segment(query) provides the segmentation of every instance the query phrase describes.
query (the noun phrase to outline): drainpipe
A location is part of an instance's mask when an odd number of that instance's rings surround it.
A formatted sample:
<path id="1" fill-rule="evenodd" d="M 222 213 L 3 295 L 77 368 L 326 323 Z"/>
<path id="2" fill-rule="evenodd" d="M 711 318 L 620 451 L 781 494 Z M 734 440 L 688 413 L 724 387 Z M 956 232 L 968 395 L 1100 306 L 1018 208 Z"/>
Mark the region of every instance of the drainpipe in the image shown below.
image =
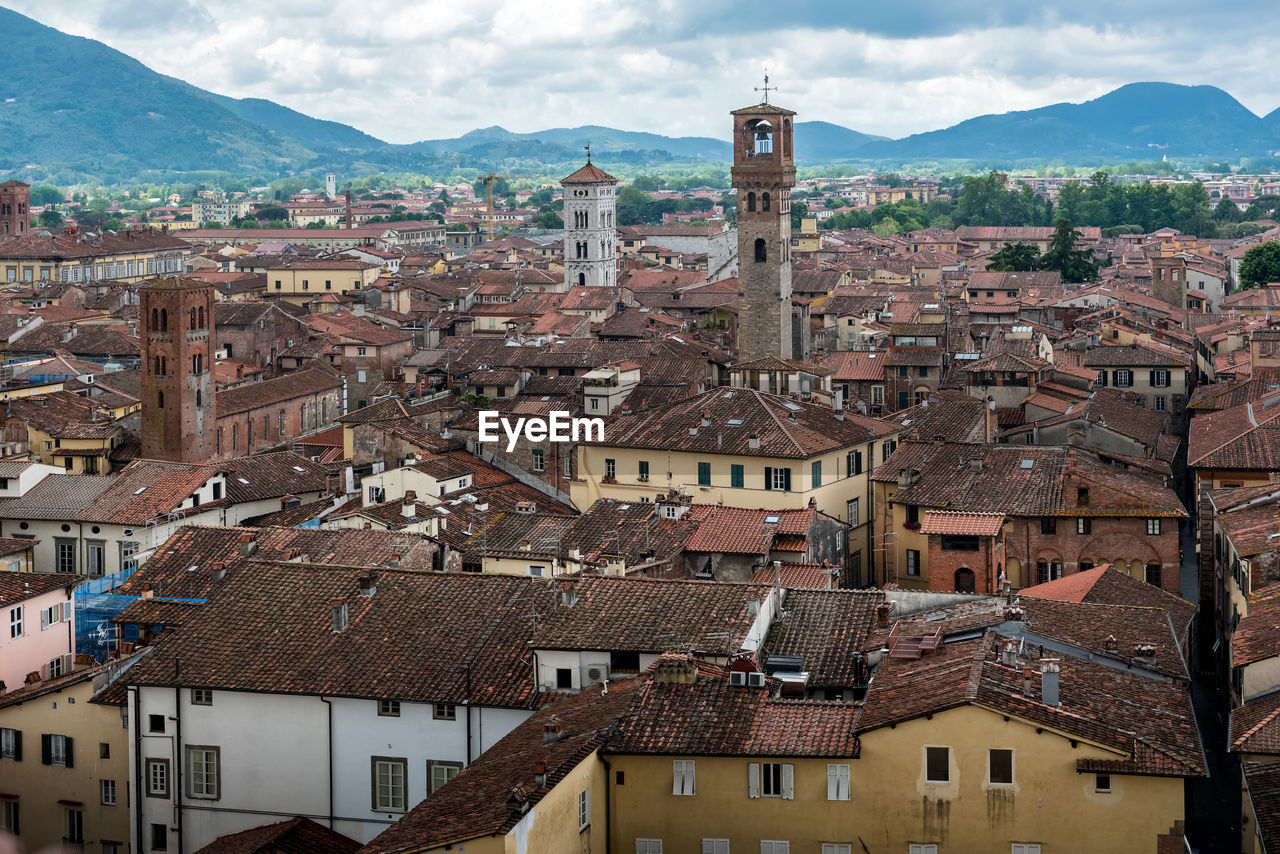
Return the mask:
<path id="1" fill-rule="evenodd" d="M 321 695 L 320 699 L 327 707 L 328 733 L 327 743 L 328 747 L 328 799 L 329 803 L 328 816 L 329 829 L 334 831 L 334 788 L 333 783 L 334 777 L 333 770 L 334 766 L 333 757 L 333 709 L 330 701 Z"/>
<path id="2" fill-rule="evenodd" d="M 177 820 L 178 854 L 185 854 L 184 841 L 183 806 L 183 793 L 185 782 L 185 775 L 183 761 L 181 701 L 181 689 L 176 683 L 174 687 L 175 709 L 175 720 L 176 736 L 174 744 L 174 767 L 176 771 L 175 803 Z M 178 660 L 175 656 L 175 677 L 178 677 Z"/>
<path id="3" fill-rule="evenodd" d="M 613 781 L 613 774 L 611 764 L 603 753 L 598 751 L 598 755 L 605 768 L 604 790 L 605 794 L 605 828 L 606 832 L 605 841 L 605 854 L 612 854 L 612 825 L 611 792 Z"/>
<path id="4" fill-rule="evenodd" d="M 465 666 L 465 693 L 466 723 L 466 758 L 465 765 L 470 765 L 472 758 L 472 717 L 471 694 L 471 666 L 469 661 Z"/>
<path id="5" fill-rule="evenodd" d="M 134 768 L 133 805 L 135 813 L 135 838 L 138 842 L 134 850 L 140 850 L 143 843 L 143 816 L 142 811 L 145 795 L 143 788 L 143 780 L 141 746 L 142 741 L 140 721 L 141 717 L 141 693 L 137 686 L 128 686 L 127 691 L 133 694 L 134 704 L 133 739 L 134 743 Z"/>

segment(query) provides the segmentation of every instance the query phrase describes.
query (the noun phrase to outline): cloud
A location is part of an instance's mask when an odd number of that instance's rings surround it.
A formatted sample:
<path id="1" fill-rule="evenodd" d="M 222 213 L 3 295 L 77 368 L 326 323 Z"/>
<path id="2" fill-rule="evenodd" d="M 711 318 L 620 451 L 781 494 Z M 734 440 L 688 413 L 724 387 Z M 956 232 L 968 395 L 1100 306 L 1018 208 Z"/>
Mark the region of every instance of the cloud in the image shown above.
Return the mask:
<path id="1" fill-rule="evenodd" d="M 779 90 L 775 98 L 807 119 L 821 119 L 871 133 L 898 136 L 944 127 L 973 116 L 1093 98 L 1127 82 L 1152 80 L 1221 86 L 1260 114 L 1280 106 L 1275 68 L 1266 39 L 1278 16 L 1273 5 L 1247 0 L 1213 12 L 1215 29 L 1231 33 L 1230 61 L 1223 61 L 1223 43 L 1205 38 L 1203 6 L 1083 0 L 1053 7 L 1029 3 L 913 0 L 874 4 L 795 0 L 779 5 L 743 0 L 559 0 L 543 4 L 526 0 L 331 0 L 274 0 L 268 11 L 252 0 L 119 0 L 105 13 L 97 0 L 8 0 L 14 9 L 67 32 L 99 39 L 160 71 L 222 94 L 270 99 L 310 115 L 347 123 L 394 143 L 444 137 L 495 124 L 519 131 L 592 123 L 676 135 L 727 136 L 729 109 L 753 102 L 765 65 Z"/>

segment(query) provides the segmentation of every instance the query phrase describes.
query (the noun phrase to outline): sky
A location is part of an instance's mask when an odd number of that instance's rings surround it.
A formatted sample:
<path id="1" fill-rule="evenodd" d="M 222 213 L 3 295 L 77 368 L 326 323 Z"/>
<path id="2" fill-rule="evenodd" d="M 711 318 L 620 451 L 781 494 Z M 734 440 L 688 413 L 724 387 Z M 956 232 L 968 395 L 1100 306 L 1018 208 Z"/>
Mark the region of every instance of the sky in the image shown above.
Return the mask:
<path id="1" fill-rule="evenodd" d="M 1280 17 L 1280 5 L 1270 2 L 1205 3 L 1078 0 L 1069 3 L 867 0 L 607 0 L 258 0 L 3 0 L 4 5 L 57 29 L 102 41 L 159 71 L 220 94 L 269 99 L 312 116 L 346 123 L 392 143 L 450 137 L 495 124 L 517 132 L 589 124 L 683 136 L 729 137 L 728 110 L 757 103 L 764 68 L 777 88 L 770 101 L 798 111 L 800 120 L 821 120 L 892 138 L 944 127 L 973 116 L 1094 98 L 1128 82 L 1154 81 L 1221 86 L 1259 115 L 1280 107 L 1280 65 L 1267 47 Z"/>

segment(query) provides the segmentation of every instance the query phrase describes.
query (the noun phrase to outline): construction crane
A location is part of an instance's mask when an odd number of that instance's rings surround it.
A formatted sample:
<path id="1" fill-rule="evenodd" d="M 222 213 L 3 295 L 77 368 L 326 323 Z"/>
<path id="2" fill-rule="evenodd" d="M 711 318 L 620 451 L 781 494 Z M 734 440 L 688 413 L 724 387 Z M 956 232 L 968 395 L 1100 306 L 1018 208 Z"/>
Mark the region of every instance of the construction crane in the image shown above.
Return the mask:
<path id="1" fill-rule="evenodd" d="M 495 228 L 495 212 L 493 186 L 494 180 L 503 179 L 509 177 L 495 173 L 490 173 L 479 178 L 485 185 L 486 219 L 487 240 L 491 242 L 494 238 Z"/>

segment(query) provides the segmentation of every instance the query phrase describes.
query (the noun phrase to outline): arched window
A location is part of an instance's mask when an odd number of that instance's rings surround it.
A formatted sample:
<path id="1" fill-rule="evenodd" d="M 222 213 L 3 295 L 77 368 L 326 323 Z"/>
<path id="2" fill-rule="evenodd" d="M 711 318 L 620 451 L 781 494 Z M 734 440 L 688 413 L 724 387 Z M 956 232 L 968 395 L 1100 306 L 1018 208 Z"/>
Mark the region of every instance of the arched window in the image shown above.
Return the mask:
<path id="1" fill-rule="evenodd" d="M 162 332 L 167 332 L 167 309 L 160 309 L 160 328 Z"/>
<path id="2" fill-rule="evenodd" d="M 158 391 L 157 396 L 157 405 L 159 409 L 164 407 L 164 391 Z"/>
<path id="3" fill-rule="evenodd" d="M 954 588 L 957 593 L 975 593 L 975 577 L 973 571 L 967 568 L 963 567 L 955 571 L 955 583 Z"/>
<path id="4" fill-rule="evenodd" d="M 770 194 L 766 192 L 762 194 L 762 211 L 766 211 L 766 212 L 771 210 L 771 201 Z"/>
<path id="5" fill-rule="evenodd" d="M 159 312 L 157 308 L 153 308 L 151 314 L 151 331 L 155 332 L 159 331 Z"/>
<path id="6" fill-rule="evenodd" d="M 192 373 L 197 374 L 201 373 L 201 354 L 197 353 L 192 355 Z"/>
<path id="7" fill-rule="evenodd" d="M 754 243 L 754 259 L 756 263 L 762 263 L 767 261 L 767 253 L 766 242 L 764 238 L 757 238 Z"/>
<path id="8" fill-rule="evenodd" d="M 747 195 L 747 211 L 756 211 L 756 194 L 750 191 Z"/>
<path id="9" fill-rule="evenodd" d="M 195 405 L 197 409 L 202 408 L 202 393 L 200 390 L 196 390 L 195 395 Z"/>
<path id="10" fill-rule="evenodd" d="M 197 329 L 197 310 L 194 306 L 190 310 L 190 329 L 193 330 Z"/>
<path id="11" fill-rule="evenodd" d="M 578 282 L 579 286 L 585 286 L 586 280 L 585 273 L 581 272 L 578 275 Z"/>
<path id="12" fill-rule="evenodd" d="M 764 154 L 772 153 L 772 127 L 768 121 L 760 120 L 746 125 L 751 147 L 747 151 L 757 155 Z"/>

